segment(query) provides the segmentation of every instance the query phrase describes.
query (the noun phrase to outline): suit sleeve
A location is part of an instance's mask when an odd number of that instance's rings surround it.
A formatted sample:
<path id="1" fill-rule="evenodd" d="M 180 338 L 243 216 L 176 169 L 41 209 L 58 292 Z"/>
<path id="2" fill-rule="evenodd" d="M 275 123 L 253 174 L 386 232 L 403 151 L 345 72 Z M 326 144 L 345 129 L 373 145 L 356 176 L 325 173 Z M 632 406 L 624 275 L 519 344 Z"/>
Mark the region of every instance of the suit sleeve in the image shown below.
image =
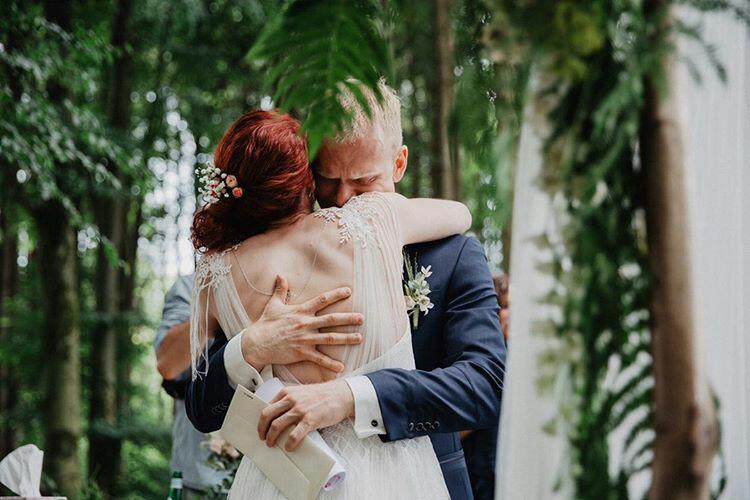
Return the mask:
<path id="1" fill-rule="evenodd" d="M 189 382 L 185 398 L 185 407 L 189 419 L 197 430 L 204 433 L 212 432 L 220 429 L 230 403 L 235 391 L 230 384 L 224 364 L 224 355 L 227 344 L 226 339 L 222 337 L 215 339 L 210 346 L 208 359 L 209 369 L 207 374 Z M 201 366 L 201 370 L 205 367 Z"/>
<path id="2" fill-rule="evenodd" d="M 444 314 L 443 338 L 446 348 L 446 354 L 438 369 L 430 370 L 384 369 L 367 375 L 375 387 L 387 434 L 379 436 L 384 442 L 420 436 L 435 432 L 441 433 L 494 427 L 498 423 L 505 365 L 506 350 L 499 322 L 497 299 L 483 249 L 476 239 L 468 238 L 460 252 L 446 291 L 447 304 Z"/>

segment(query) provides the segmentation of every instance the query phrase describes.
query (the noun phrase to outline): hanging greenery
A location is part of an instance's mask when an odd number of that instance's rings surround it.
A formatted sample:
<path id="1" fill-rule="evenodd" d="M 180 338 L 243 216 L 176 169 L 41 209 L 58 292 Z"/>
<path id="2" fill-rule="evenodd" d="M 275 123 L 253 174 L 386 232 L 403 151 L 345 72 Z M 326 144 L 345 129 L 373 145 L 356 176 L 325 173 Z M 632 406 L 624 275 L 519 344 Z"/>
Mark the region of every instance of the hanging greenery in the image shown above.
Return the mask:
<path id="1" fill-rule="evenodd" d="M 699 27 L 679 21 L 663 30 L 664 14 L 676 4 L 688 4 L 703 10 L 729 10 L 747 22 L 749 12 L 726 2 L 684 1 L 667 3 L 657 12 L 649 12 L 640 0 L 525 2 L 503 1 L 504 22 L 500 27 L 536 65 L 539 89 L 535 96 L 551 130 L 543 146 L 543 171 L 540 181 L 562 213 L 557 223 L 559 239 L 541 235 L 538 242 L 554 256 L 545 265 L 556 283 L 544 302 L 556 309 L 555 319 L 535 330 L 555 342 L 540 360 L 543 368 L 539 387 L 558 400 L 559 411 L 546 430 L 566 437 L 569 444 L 568 468 L 560 472 L 556 488 L 579 499 L 629 498 L 630 480 L 650 467 L 653 456 L 652 401 L 653 384 L 649 324 L 649 278 L 646 258 L 643 177 L 638 154 L 638 138 L 644 101 L 644 77 L 663 83 L 659 60 L 676 49 L 671 42 L 675 33 L 700 41 L 721 76 L 724 72 L 711 47 L 701 40 Z M 617 432 L 625 435 L 624 449 L 618 463 L 612 463 L 608 437 Z M 725 481 L 720 480 L 717 496 Z"/>

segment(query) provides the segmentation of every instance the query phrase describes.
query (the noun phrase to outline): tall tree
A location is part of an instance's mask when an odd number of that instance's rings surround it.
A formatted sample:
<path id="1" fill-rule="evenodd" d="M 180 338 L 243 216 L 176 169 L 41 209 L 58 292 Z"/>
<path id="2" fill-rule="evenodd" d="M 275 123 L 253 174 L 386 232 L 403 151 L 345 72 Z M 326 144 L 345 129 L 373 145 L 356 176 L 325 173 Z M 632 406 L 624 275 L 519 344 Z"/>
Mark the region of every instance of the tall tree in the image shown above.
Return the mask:
<path id="1" fill-rule="evenodd" d="M 12 319 L 13 311 L 11 305 L 17 291 L 18 277 L 18 240 L 17 225 L 15 221 L 15 204 L 10 187 L 12 183 L 10 177 L 13 173 L 11 168 L 5 167 L 2 172 L 3 184 L 0 188 L 0 339 L 0 345 L 7 345 L 12 333 Z M 0 456 L 5 456 L 17 446 L 14 426 L 7 421 L 15 411 L 18 399 L 18 380 L 13 366 L 7 359 L 0 359 L 0 420 L 2 424 L 0 432 Z"/>
<path id="2" fill-rule="evenodd" d="M 78 294 L 78 280 L 76 230 L 66 207 L 58 198 L 50 198 L 33 207 L 32 212 L 38 231 L 38 246 L 40 262 L 44 274 L 43 287 L 44 321 L 45 385 L 45 407 L 43 417 L 45 441 L 45 469 L 54 480 L 59 491 L 70 498 L 76 498 L 80 488 L 80 468 L 78 458 L 78 443 L 81 432 L 80 381 L 80 306 Z M 46 19 L 68 32 L 71 27 L 71 0 L 47 0 L 44 5 Z M 62 108 L 69 91 L 59 81 L 53 80 L 48 83 L 47 93 L 51 103 Z M 65 171 L 70 166 L 56 159 L 56 171 Z"/>
<path id="3" fill-rule="evenodd" d="M 2 184 L 0 188 L 0 263 L 0 345 L 7 346 L 12 332 L 12 317 L 11 302 L 16 292 L 18 273 L 17 263 L 18 249 L 17 225 L 15 221 L 17 200 L 11 187 L 14 181 L 14 165 L 2 165 Z M 17 401 L 17 377 L 9 360 L 0 359 L 0 422 L 2 426 L 0 433 L 0 456 L 5 456 L 16 447 L 15 430 L 9 421 L 14 412 Z M 17 101 L 21 94 L 15 73 L 12 68 L 3 65 L 3 75 L 9 83 L 11 99 Z M 13 46 L 12 33 L 8 33 L 8 45 Z"/>
<path id="4" fill-rule="evenodd" d="M 666 91 L 660 88 L 652 75 L 647 75 L 644 81 L 645 92 L 640 139 L 642 164 L 646 175 L 646 212 L 650 267 L 653 278 L 651 305 L 655 435 L 650 499 L 696 500 L 709 498 L 711 466 L 718 444 L 718 427 L 706 375 L 698 358 L 694 314 L 692 274 L 690 256 L 690 237 L 685 174 L 685 157 L 677 98 L 677 69 L 675 57 L 662 55 L 659 72 L 666 83 Z M 647 9 L 659 30 L 658 37 L 668 33 L 674 20 L 668 4 L 660 0 L 647 1 Z"/>
<path id="5" fill-rule="evenodd" d="M 120 433 L 116 431 L 118 422 L 118 399 L 117 395 L 118 359 L 117 351 L 121 320 L 123 284 L 117 262 L 124 248 L 128 221 L 127 204 L 121 192 L 109 189 L 97 196 L 94 205 L 94 219 L 101 233 L 112 247 L 100 243 L 97 264 L 95 288 L 97 308 L 97 321 L 91 337 L 92 341 L 91 364 L 92 369 L 89 438 L 89 473 L 107 495 L 112 495 L 119 475 L 121 442 Z M 131 0 L 118 0 L 112 24 L 111 41 L 114 54 L 108 77 L 106 104 L 107 122 L 114 133 L 122 138 L 126 137 L 130 123 L 130 55 L 127 45 L 128 22 L 132 6 Z M 110 160 L 109 168 L 126 186 L 125 167 Z M 117 251 L 118 257 L 113 259 L 111 248 Z"/>
<path id="6" fill-rule="evenodd" d="M 444 198 L 455 199 L 457 194 L 455 190 L 456 184 L 453 179 L 454 173 L 451 167 L 451 154 L 449 128 L 453 101 L 453 69 L 454 65 L 453 36 L 450 20 L 450 0 L 432 0 L 433 16 L 433 38 L 434 48 L 433 53 L 436 76 L 431 85 L 431 92 L 435 110 L 433 115 L 432 130 L 431 160 L 432 162 L 431 171 L 434 196 Z"/>

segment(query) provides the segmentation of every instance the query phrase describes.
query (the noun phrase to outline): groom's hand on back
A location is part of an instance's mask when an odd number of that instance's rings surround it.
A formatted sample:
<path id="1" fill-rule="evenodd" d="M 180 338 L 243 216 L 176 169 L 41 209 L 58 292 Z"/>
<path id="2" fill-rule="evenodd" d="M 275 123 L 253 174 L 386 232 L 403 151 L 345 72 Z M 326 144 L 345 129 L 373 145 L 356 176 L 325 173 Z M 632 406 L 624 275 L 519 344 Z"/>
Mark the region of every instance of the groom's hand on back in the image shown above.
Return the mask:
<path id="1" fill-rule="evenodd" d="M 295 305 L 285 304 L 289 286 L 283 277 L 277 276 L 274 295 L 270 298 L 259 320 L 242 332 L 241 346 L 243 358 L 259 372 L 270 363 L 284 365 L 305 361 L 310 361 L 336 373 L 343 371 L 344 367 L 342 363 L 323 354 L 317 349 L 317 345 L 356 345 L 362 342 L 362 333 L 320 333 L 318 329 L 359 325 L 363 324 L 363 315 L 358 313 L 334 313 L 318 315 L 320 311 L 351 296 L 351 290 L 345 286 L 322 294 L 302 304 Z"/>

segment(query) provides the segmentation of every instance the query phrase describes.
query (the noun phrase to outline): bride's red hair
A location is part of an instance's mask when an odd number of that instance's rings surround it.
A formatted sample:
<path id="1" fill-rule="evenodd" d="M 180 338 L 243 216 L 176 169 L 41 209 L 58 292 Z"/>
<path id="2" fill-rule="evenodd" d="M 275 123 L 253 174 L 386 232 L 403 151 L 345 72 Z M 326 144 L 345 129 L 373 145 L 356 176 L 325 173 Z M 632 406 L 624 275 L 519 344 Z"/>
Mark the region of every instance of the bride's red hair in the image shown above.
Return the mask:
<path id="1" fill-rule="evenodd" d="M 258 111 L 247 112 L 231 125 L 217 146 L 214 157 L 214 165 L 228 175 L 234 175 L 244 194 L 238 199 L 230 195 L 201 209 L 195 214 L 191 231 L 193 245 L 201 252 L 218 251 L 226 249 L 250 237 L 265 231 L 274 223 L 290 217 L 303 209 L 311 209 L 314 189 L 314 179 L 308 161 L 306 140 L 299 135 L 299 123 L 288 115 L 273 111 Z"/>

